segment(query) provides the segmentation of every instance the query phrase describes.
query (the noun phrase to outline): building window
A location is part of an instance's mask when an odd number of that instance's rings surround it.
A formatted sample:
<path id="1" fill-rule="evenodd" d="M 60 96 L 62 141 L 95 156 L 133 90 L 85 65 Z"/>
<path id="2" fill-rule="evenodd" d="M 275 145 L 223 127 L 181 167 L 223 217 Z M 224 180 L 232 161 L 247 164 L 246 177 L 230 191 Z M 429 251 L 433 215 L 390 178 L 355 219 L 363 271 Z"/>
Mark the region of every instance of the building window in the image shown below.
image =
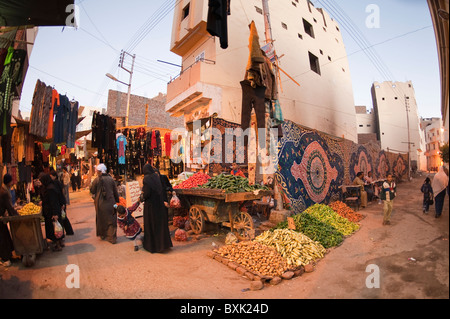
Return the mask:
<path id="1" fill-rule="evenodd" d="M 323 50 L 319 49 L 321 50 L 319 50 L 321 55 L 323 55 Z"/>
<path id="2" fill-rule="evenodd" d="M 324 32 L 326 32 L 327 31 L 325 27 L 323 27 Z"/>
<path id="3" fill-rule="evenodd" d="M 317 22 L 317 21 L 314 17 L 313 20 L 316 24 Z"/>
<path id="4" fill-rule="evenodd" d="M 363 127 L 363 125 L 359 125 L 359 127 Z"/>
<path id="5" fill-rule="evenodd" d="M 292 2 L 292 5 L 296 7 L 297 6 L 295 2 Z"/>
<path id="6" fill-rule="evenodd" d="M 383 96 L 382 100 L 384 101 L 385 99 Z"/>
<path id="7" fill-rule="evenodd" d="M 330 56 L 328 56 L 328 60 L 331 61 L 332 61 Z"/>
<path id="8" fill-rule="evenodd" d="M 336 30 L 339 32 L 340 31 L 338 27 L 336 25 Z"/>
<path id="9" fill-rule="evenodd" d="M 303 37 L 299 32 L 298 37 L 301 39 L 303 39 Z"/>
<path id="10" fill-rule="evenodd" d="M 399 97 L 395 97 L 395 100 L 399 99 L 397 98 Z"/>
<path id="11" fill-rule="evenodd" d="M 182 20 L 183 20 L 187 17 L 189 16 L 190 4 L 189 2 L 183 9 L 182 14 Z"/>
<path id="12" fill-rule="evenodd" d="M 260 8 L 255 6 L 256 12 L 260 14 L 263 14 L 263 10 Z"/>
<path id="13" fill-rule="evenodd" d="M 314 55 L 310 52 L 309 53 L 309 58 L 311 70 L 315 72 L 320 75 L 321 74 L 320 71 L 319 59 Z"/>
<path id="14" fill-rule="evenodd" d="M 314 33 L 313 27 L 309 22 L 304 19 L 303 18 L 303 23 L 305 31 L 305 32 L 313 38 L 315 38 Z"/>
<path id="15" fill-rule="evenodd" d="M 282 27 L 287 30 L 288 28 L 286 24 L 285 23 L 281 23 Z"/>

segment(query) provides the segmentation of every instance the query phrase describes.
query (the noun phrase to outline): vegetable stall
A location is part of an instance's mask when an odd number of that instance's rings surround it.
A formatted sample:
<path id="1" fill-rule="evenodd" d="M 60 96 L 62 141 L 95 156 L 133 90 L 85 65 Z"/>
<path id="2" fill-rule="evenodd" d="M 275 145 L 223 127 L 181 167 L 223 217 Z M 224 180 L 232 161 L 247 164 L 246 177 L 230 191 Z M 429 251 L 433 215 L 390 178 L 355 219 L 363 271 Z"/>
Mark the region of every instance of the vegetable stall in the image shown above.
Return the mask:
<path id="1" fill-rule="evenodd" d="M 22 255 L 22 263 L 27 267 L 32 267 L 35 263 L 37 253 L 38 254 L 42 254 L 46 245 L 46 241 L 44 240 L 41 225 L 41 207 L 29 202 L 25 206 L 18 210 L 19 215 L 15 216 L 8 216 L 0 217 L 0 222 L 9 223 L 10 230 L 14 248 L 17 255 Z"/>
<path id="2" fill-rule="evenodd" d="M 259 200 L 263 197 L 273 195 L 273 191 L 264 186 L 258 185 L 250 185 L 247 178 L 237 176 L 221 174 L 211 178 L 207 177 L 202 173 L 196 173 L 184 182 L 174 187 L 176 194 L 188 205 L 190 225 L 195 234 L 199 234 L 205 230 L 206 222 L 221 224 L 222 226 L 229 227 L 239 240 L 252 239 L 255 235 L 255 231 L 252 217 L 246 212 L 239 210 L 239 204 L 246 201 Z"/>

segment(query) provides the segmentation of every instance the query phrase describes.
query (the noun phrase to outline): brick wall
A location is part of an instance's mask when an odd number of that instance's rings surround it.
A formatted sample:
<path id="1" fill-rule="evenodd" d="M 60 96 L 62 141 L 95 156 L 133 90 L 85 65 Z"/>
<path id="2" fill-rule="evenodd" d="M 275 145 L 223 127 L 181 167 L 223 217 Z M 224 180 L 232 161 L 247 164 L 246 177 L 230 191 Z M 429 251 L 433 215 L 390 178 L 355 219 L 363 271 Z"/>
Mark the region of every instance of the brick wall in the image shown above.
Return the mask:
<path id="1" fill-rule="evenodd" d="M 149 127 L 173 129 L 179 127 L 184 127 L 184 117 L 171 117 L 170 114 L 165 111 L 166 95 L 161 93 L 159 93 L 156 97 L 150 98 L 140 96 L 131 94 L 130 99 L 129 126 L 136 125 L 144 125 L 145 123 L 146 104 L 148 104 L 148 119 L 147 126 Z M 107 115 L 114 117 L 126 117 L 127 97 L 127 93 L 125 93 L 113 90 L 109 90 L 108 96 Z M 122 122 L 118 119 L 118 125 Z"/>

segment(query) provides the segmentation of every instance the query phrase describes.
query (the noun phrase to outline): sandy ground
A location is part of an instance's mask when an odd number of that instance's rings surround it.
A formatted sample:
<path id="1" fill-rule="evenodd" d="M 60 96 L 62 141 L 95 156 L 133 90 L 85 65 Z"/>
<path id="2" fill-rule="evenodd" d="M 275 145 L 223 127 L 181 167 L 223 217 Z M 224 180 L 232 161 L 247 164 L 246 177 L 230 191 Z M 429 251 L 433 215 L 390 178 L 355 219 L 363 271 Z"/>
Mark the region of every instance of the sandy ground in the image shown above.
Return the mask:
<path id="1" fill-rule="evenodd" d="M 213 248 L 213 244 L 224 245 L 226 229 L 211 232 L 203 238 L 181 243 L 173 240 L 174 246 L 169 252 L 162 254 L 150 254 L 141 248 L 136 253 L 133 249 L 133 243 L 125 238 L 119 229 L 118 234 L 118 243 L 114 245 L 95 237 L 95 213 L 92 200 L 86 191 L 71 194 L 71 204 L 67 212 L 75 231 L 75 235 L 66 237 L 66 247 L 60 252 L 46 251 L 37 257 L 35 266 L 27 268 L 18 259 L 8 268 L 0 267 L 0 298 L 45 299 L 49 298 L 76 299 L 118 298 L 131 299 L 151 298 L 156 299 L 314 299 L 318 298 L 335 299 L 339 298 L 352 299 L 449 298 L 449 216 L 448 209 L 449 197 L 446 196 L 443 217 L 434 219 L 434 206 L 428 215 L 423 215 L 421 207 L 422 197 L 420 189 L 424 176 L 399 184 L 398 193 L 390 226 L 382 226 L 382 206 L 374 202 L 360 212 L 365 215 L 360 230 L 346 239 L 341 246 L 332 249 L 316 266 L 314 271 L 273 286 L 267 285 L 259 291 L 243 291 L 251 285 L 249 281 L 224 265 L 208 257 L 205 253 Z M 380 288 L 367 288 L 366 279 L 374 273 L 365 269 L 370 265 L 375 265 L 379 270 Z M 79 288 L 69 288 L 74 271 L 71 265 L 75 265 L 79 272 Z"/>

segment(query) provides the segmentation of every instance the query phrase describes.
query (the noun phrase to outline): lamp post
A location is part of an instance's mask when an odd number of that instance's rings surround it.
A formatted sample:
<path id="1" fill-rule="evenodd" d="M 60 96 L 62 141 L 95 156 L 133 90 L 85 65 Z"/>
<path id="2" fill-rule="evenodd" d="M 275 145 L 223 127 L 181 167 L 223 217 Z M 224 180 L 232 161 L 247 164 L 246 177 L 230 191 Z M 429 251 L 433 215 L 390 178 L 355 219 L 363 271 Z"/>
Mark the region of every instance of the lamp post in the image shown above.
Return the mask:
<path id="1" fill-rule="evenodd" d="M 107 77 L 115 81 L 123 84 L 128 86 L 127 101 L 127 105 L 125 122 L 125 126 L 128 126 L 129 122 L 130 99 L 131 95 L 131 87 L 134 64 L 136 55 L 132 55 L 126 52 L 127 51 L 122 51 L 121 53 L 119 66 L 130 74 L 129 84 L 119 80 L 109 73 L 106 74 Z M 129 70 L 123 66 L 124 58 L 125 53 L 132 57 L 132 60 L 131 69 Z"/>

